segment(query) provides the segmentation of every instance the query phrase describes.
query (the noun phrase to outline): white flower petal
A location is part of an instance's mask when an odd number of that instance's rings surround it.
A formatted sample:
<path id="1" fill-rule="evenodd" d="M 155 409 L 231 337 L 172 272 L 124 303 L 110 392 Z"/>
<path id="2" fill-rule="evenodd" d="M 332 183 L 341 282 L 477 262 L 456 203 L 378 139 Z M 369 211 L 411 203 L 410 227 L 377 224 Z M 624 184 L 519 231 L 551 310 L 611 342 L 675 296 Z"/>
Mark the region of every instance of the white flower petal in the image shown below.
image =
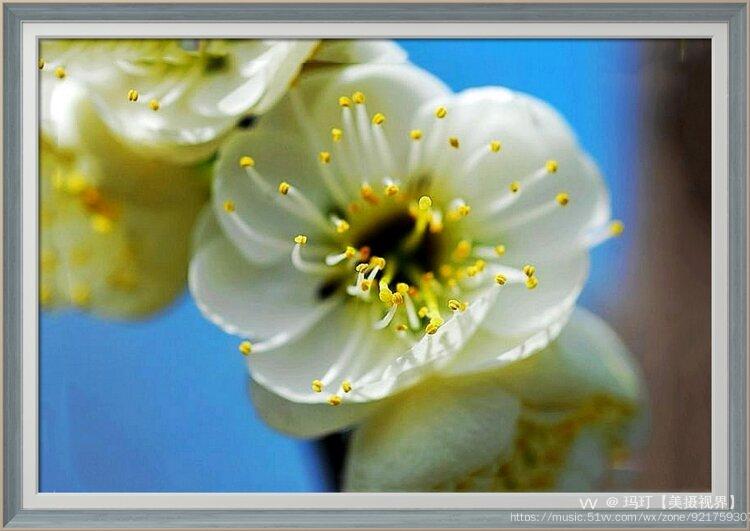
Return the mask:
<path id="1" fill-rule="evenodd" d="M 494 387 L 468 380 L 432 380 L 393 398 L 394 402 L 368 418 L 352 437 L 347 457 L 345 477 L 345 491 L 431 491 L 441 483 L 459 480 L 472 471 L 489 465 L 508 453 L 512 446 L 520 405 L 516 399 Z"/>
<path id="2" fill-rule="evenodd" d="M 245 260 L 230 241 L 222 237 L 216 237 L 209 244 L 203 245 L 191 261 L 189 273 L 189 284 L 192 295 L 204 315 L 228 333 L 260 341 L 280 343 L 291 340 L 318 322 L 330 310 L 330 305 L 321 303 L 318 297 L 318 286 L 316 282 L 292 268 L 289 262 L 267 267 L 255 265 Z"/>
<path id="3" fill-rule="evenodd" d="M 569 407 L 598 394 L 602 394 L 635 403 L 641 399 L 641 379 L 633 358 L 614 331 L 600 319 L 584 309 L 576 308 L 568 323 L 556 340 L 546 349 L 517 363 L 507 365 L 496 372 L 497 382 L 509 392 L 526 403 L 542 407 Z"/>
<path id="4" fill-rule="evenodd" d="M 383 40 L 355 40 L 338 39 L 334 40 L 322 40 L 311 59 L 312 62 L 349 64 L 362 63 L 401 63 L 407 61 L 407 53 L 393 41 Z"/>
<path id="5" fill-rule="evenodd" d="M 263 420 L 276 430 L 295 437 L 306 438 L 317 438 L 350 427 L 371 413 L 380 403 L 373 402 L 365 403 L 352 403 L 345 400 L 341 405 L 334 407 L 328 404 L 314 404 L 293 402 L 285 399 L 250 379 L 249 389 L 254 406 Z"/>

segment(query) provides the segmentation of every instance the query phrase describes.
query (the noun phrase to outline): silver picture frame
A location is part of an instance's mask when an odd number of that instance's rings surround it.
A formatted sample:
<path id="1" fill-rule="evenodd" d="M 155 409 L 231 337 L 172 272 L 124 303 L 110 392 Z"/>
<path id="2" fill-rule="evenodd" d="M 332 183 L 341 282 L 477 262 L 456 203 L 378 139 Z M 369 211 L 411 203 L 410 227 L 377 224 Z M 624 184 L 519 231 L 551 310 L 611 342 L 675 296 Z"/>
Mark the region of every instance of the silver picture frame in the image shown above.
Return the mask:
<path id="1" fill-rule="evenodd" d="M 446 3 L 226 4 L 141 4 L 3 3 L 3 287 L 3 526 L 18 528 L 342 528 L 472 528 L 535 527 L 534 523 L 511 522 L 511 509 L 239 509 L 223 510 L 193 509 L 32 509 L 23 506 L 23 457 L 22 328 L 22 271 L 36 265 L 22 263 L 22 230 L 22 25 L 35 22 L 166 21 L 263 22 L 387 22 L 395 24 L 453 22 L 472 23 L 500 22 L 673 23 L 710 22 L 726 25 L 728 37 L 728 201 L 728 353 L 728 480 L 729 490 L 736 498 L 735 512 L 747 512 L 747 191 L 747 6 L 743 3 L 581 3 L 557 4 Z M 683 522 L 631 522 L 634 527 L 684 527 Z M 703 522 L 700 527 L 745 527 L 747 522 L 715 522 Z M 574 522 L 576 527 L 601 527 L 601 521 Z M 576 510 L 556 511 L 560 514 L 576 514 Z M 548 524 L 563 528 L 571 523 Z"/>

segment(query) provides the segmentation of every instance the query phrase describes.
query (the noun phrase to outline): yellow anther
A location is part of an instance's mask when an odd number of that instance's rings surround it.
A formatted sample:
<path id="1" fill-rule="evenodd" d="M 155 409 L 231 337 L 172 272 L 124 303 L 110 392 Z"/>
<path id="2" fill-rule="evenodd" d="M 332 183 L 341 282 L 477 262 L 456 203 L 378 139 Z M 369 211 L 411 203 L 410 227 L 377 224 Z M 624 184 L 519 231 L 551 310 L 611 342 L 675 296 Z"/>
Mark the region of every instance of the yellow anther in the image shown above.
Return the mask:
<path id="1" fill-rule="evenodd" d="M 352 101 L 349 97 L 345 96 L 343 96 L 338 99 L 338 104 L 342 107 L 351 107 L 352 103 Z"/>
<path id="2" fill-rule="evenodd" d="M 435 115 L 438 119 L 442 119 L 446 116 L 448 112 L 446 108 L 442 106 L 441 106 L 436 109 L 435 114 Z"/>
<path id="3" fill-rule="evenodd" d="M 502 146 L 500 141 L 494 140 L 490 142 L 489 147 L 492 152 L 498 152 L 501 150 Z"/>
<path id="4" fill-rule="evenodd" d="M 455 312 L 456 311 L 460 311 L 462 312 L 466 310 L 468 306 L 468 304 L 460 301 L 456 299 L 450 299 L 447 304 L 450 310 Z"/>
<path id="5" fill-rule="evenodd" d="M 54 71 L 54 75 L 59 79 L 64 79 L 66 76 L 66 70 L 62 67 L 56 67 Z"/>
<path id="6" fill-rule="evenodd" d="M 311 386 L 312 390 L 317 393 L 319 393 L 323 391 L 324 387 L 324 385 L 322 381 L 318 379 L 316 379 L 312 381 Z"/>
<path id="7" fill-rule="evenodd" d="M 505 245 L 501 245 L 503 244 L 499 245 L 496 245 L 494 248 L 494 252 L 499 256 L 505 255 L 506 249 Z"/>
<path id="8" fill-rule="evenodd" d="M 160 107 L 160 104 L 158 100 L 154 99 L 152 99 L 153 100 L 150 100 L 148 106 L 149 104 L 150 109 L 154 111 L 158 111 Z"/>
<path id="9" fill-rule="evenodd" d="M 373 256 L 370 260 L 369 264 L 374 267 L 378 267 L 380 269 L 384 269 L 386 265 L 386 261 L 384 258 L 377 256 Z"/>
<path id="10" fill-rule="evenodd" d="M 337 221 L 336 219 L 336 230 L 339 234 L 343 234 L 347 231 L 349 230 L 349 223 L 348 223 L 342 219 L 338 219 Z"/>
<path id="11" fill-rule="evenodd" d="M 474 267 L 478 268 L 476 269 L 481 272 L 484 271 L 485 267 L 486 267 L 486 263 L 484 260 L 480 259 L 479 259 L 475 262 Z"/>
<path id="12" fill-rule="evenodd" d="M 404 303 L 404 296 L 400 293 L 396 292 L 398 293 L 393 294 L 392 304 L 396 305 L 400 305 Z"/>
<path id="13" fill-rule="evenodd" d="M 554 173 L 557 172 L 558 168 L 558 164 L 556 160 L 548 160 L 545 165 L 546 171 L 550 173 Z"/>
<path id="14" fill-rule="evenodd" d="M 328 164 L 331 160 L 331 156 L 330 152 L 325 151 L 321 151 L 318 156 L 320 162 L 324 164 Z"/>
<path id="15" fill-rule="evenodd" d="M 114 228 L 114 224 L 111 219 L 101 214 L 96 214 L 91 217 L 91 226 L 94 231 L 101 234 L 107 234 L 112 232 Z"/>
<path id="16" fill-rule="evenodd" d="M 396 288 L 397 292 L 403 295 L 408 293 L 410 288 L 408 284 L 403 282 L 400 282 L 396 284 Z"/>
<path id="17" fill-rule="evenodd" d="M 372 123 L 375 125 L 379 125 L 383 124 L 386 119 L 385 115 L 382 113 L 376 113 L 372 118 Z"/>
<path id="18" fill-rule="evenodd" d="M 438 317 L 430 319 L 430 320 L 425 329 L 426 333 L 430 335 L 435 334 L 443 323 L 442 319 Z"/>
<path id="19" fill-rule="evenodd" d="M 306 235 L 296 235 L 294 239 L 295 244 L 301 245 L 302 246 L 306 244 L 308 239 Z"/>
<path id="20" fill-rule="evenodd" d="M 252 351 L 252 345 L 250 341 L 244 340 L 246 341 L 243 341 L 239 344 L 238 349 L 244 356 L 248 356 Z"/>
<path id="21" fill-rule="evenodd" d="M 361 291 L 366 292 L 368 292 L 371 288 L 372 284 L 373 283 L 369 280 L 366 279 L 361 282 L 360 287 Z"/>
<path id="22" fill-rule="evenodd" d="M 562 206 L 564 206 L 568 205 L 569 201 L 570 201 L 568 193 L 562 192 L 556 195 L 555 199 L 558 204 Z"/>
<path id="23" fill-rule="evenodd" d="M 134 89 L 130 89 L 127 94 L 128 101 L 135 102 L 139 99 L 139 95 L 138 91 Z"/>
<path id="24" fill-rule="evenodd" d="M 287 195 L 291 187 L 289 183 L 285 182 L 281 182 L 278 187 L 278 190 L 281 195 Z"/>
<path id="25" fill-rule="evenodd" d="M 496 274 L 495 277 L 495 282 L 499 285 L 505 285 L 507 282 L 507 277 L 501 274 Z"/>
<path id="26" fill-rule="evenodd" d="M 451 265 L 447 264 L 443 264 L 439 267 L 438 271 L 439 275 L 444 278 L 448 278 L 452 277 L 454 273 L 454 269 Z"/>
<path id="27" fill-rule="evenodd" d="M 338 142 L 342 139 L 343 135 L 343 131 L 341 129 L 337 128 L 332 128 L 331 131 L 331 135 L 332 139 L 334 142 Z"/>
<path id="28" fill-rule="evenodd" d="M 467 240 L 460 240 L 453 252 L 453 257 L 457 260 L 462 260 L 468 257 L 471 252 L 472 248 L 471 242 Z"/>
<path id="29" fill-rule="evenodd" d="M 536 267 L 530 264 L 527 264 L 523 266 L 522 270 L 524 274 L 528 277 L 533 277 L 536 271 Z"/>
<path id="30" fill-rule="evenodd" d="M 536 276 L 532 276 L 528 278 L 527 279 L 525 283 L 527 288 L 531 290 L 532 289 L 536 288 L 538 284 L 538 280 Z"/>
<path id="31" fill-rule="evenodd" d="M 344 393 L 348 393 L 352 390 L 352 386 L 350 381 L 345 379 L 342 383 L 341 387 Z"/>
<path id="32" fill-rule="evenodd" d="M 418 315 L 420 318 L 424 318 L 425 317 L 429 314 L 429 309 L 425 306 L 421 306 L 418 311 Z"/>
<path id="33" fill-rule="evenodd" d="M 399 189 L 398 185 L 392 183 L 385 186 L 385 194 L 390 197 L 397 195 L 399 193 Z"/>
<path id="34" fill-rule="evenodd" d="M 256 164 L 253 158 L 249 156 L 242 156 L 239 160 L 239 165 L 244 168 L 247 167 L 252 167 Z"/>
<path id="35" fill-rule="evenodd" d="M 618 220 L 615 220 L 610 224 L 609 231 L 612 236 L 620 236 L 624 231 L 624 225 L 622 221 Z"/>
<path id="36" fill-rule="evenodd" d="M 71 292 L 71 299 L 74 304 L 78 306 L 83 306 L 87 305 L 90 301 L 91 297 L 91 291 L 90 287 L 86 284 L 80 284 L 73 286 Z"/>
<path id="37" fill-rule="evenodd" d="M 364 94 L 360 91 L 357 91 L 353 93 L 351 98 L 353 102 L 357 104 L 361 104 L 365 103 L 366 99 Z"/>
<path id="38" fill-rule="evenodd" d="M 471 211 L 471 207 L 466 204 L 460 204 L 456 209 L 452 211 L 449 215 L 453 220 L 457 220 L 466 217 Z"/>
<path id="39" fill-rule="evenodd" d="M 374 205 L 378 204 L 379 200 L 373 188 L 368 184 L 366 183 L 361 185 L 360 190 L 360 194 L 363 199 L 368 202 Z"/>
<path id="40" fill-rule="evenodd" d="M 460 145 L 459 140 L 457 137 L 449 137 L 448 141 L 451 147 L 458 149 Z"/>
<path id="41" fill-rule="evenodd" d="M 398 332 L 403 332 L 407 330 L 407 328 L 406 324 L 400 323 L 396 325 L 395 330 Z"/>
<path id="42" fill-rule="evenodd" d="M 353 258 L 356 254 L 356 250 L 355 248 L 351 246 L 347 246 L 344 252 L 346 258 Z"/>
<path id="43" fill-rule="evenodd" d="M 473 277 L 477 275 L 479 273 L 479 269 L 476 266 L 472 265 L 466 268 L 466 273 L 469 277 Z"/>
<path id="44" fill-rule="evenodd" d="M 516 181 L 512 181 L 509 186 L 509 190 L 513 193 L 517 193 L 520 189 L 520 182 Z"/>
<path id="45" fill-rule="evenodd" d="M 384 303 L 390 305 L 393 300 L 393 292 L 389 289 L 387 285 L 381 285 L 379 292 L 379 299 Z"/>
<path id="46" fill-rule="evenodd" d="M 432 201 L 430 197 L 428 196 L 421 196 L 418 202 L 419 209 L 423 211 L 426 211 L 430 209 L 432 205 Z"/>
<path id="47" fill-rule="evenodd" d="M 44 67 L 46 63 L 45 63 L 44 59 L 40 58 L 38 61 L 38 66 L 39 70 L 42 70 Z"/>
<path id="48" fill-rule="evenodd" d="M 235 211 L 236 207 L 235 203 L 231 200 L 225 200 L 223 204 L 223 207 L 225 211 L 231 213 Z"/>
<path id="49" fill-rule="evenodd" d="M 339 406 L 342 402 L 342 398 L 338 395 L 332 394 L 334 395 L 330 395 L 327 399 L 327 403 L 332 406 Z"/>
<path id="50" fill-rule="evenodd" d="M 411 139 L 417 141 L 421 139 L 423 135 L 422 131 L 418 129 L 415 129 L 410 131 L 409 135 Z"/>
<path id="51" fill-rule="evenodd" d="M 358 273 L 363 273 L 369 268 L 368 264 L 364 263 L 360 263 L 355 267 L 355 271 Z"/>

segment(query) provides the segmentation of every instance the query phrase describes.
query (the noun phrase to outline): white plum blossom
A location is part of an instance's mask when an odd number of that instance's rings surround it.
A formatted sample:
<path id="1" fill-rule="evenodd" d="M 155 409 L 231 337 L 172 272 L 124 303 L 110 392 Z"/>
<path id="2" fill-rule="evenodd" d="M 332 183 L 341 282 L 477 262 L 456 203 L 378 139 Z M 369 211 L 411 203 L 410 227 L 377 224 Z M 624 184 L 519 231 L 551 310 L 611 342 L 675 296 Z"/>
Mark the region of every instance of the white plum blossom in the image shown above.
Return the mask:
<path id="1" fill-rule="evenodd" d="M 478 88 L 453 94 L 442 82 L 415 66 L 405 65 L 359 65 L 310 71 L 252 130 L 229 137 L 220 154 L 213 186 L 212 207 L 200 223 L 188 280 L 192 294 L 206 316 L 229 333 L 243 337 L 239 350 L 247 354 L 252 380 L 278 397 L 301 404 L 330 403 L 347 416 L 444 370 L 459 375 L 491 370 L 523 358 L 547 346 L 563 329 L 587 276 L 590 247 L 623 230 L 620 222 L 610 220 L 609 198 L 601 176 L 562 117 L 543 101 L 502 88 Z M 478 336 L 493 348 L 473 348 L 470 342 Z"/>
<path id="2" fill-rule="evenodd" d="M 308 60 L 318 64 L 368 61 L 401 62 L 406 56 L 399 47 L 387 41 L 337 41 L 324 44 L 316 40 L 280 40 L 238 39 L 232 40 L 64 39 L 42 41 L 40 46 L 41 96 L 41 124 L 43 133 L 58 143 L 66 141 L 66 129 L 59 124 L 59 109 L 68 103 L 62 81 L 72 80 L 84 88 L 101 117 L 116 137 L 138 149 L 145 156 L 163 158 L 183 164 L 207 158 L 216 150 L 221 139 L 243 118 L 262 114 L 272 107 L 285 93 Z"/>

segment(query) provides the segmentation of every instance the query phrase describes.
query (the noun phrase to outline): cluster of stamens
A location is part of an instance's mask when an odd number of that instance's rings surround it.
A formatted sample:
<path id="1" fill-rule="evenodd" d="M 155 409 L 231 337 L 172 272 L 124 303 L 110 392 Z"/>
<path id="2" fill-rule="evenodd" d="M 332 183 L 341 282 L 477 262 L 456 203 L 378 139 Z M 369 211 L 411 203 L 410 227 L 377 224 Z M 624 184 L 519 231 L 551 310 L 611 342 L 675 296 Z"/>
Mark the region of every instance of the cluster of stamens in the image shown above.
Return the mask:
<path id="1" fill-rule="evenodd" d="M 387 122 L 384 113 L 367 114 L 363 92 L 339 97 L 342 125 L 330 129 L 331 147 L 317 154 L 323 181 L 335 206 L 325 213 L 290 182 L 284 180 L 274 187 L 256 169 L 255 159 L 246 154 L 237 161 L 260 193 L 265 194 L 291 215 L 309 222 L 327 236 L 326 241 L 314 241 L 305 234 L 295 236 L 291 256 L 292 264 L 302 272 L 337 280 L 345 293 L 359 301 L 381 305 L 382 309 L 371 325 L 378 330 L 390 329 L 405 340 L 414 342 L 422 335 L 436 335 L 451 313 L 465 312 L 472 306 L 466 295 L 488 282 L 501 286 L 520 282 L 532 291 L 539 283 L 535 267 L 529 263 L 520 270 L 500 263 L 507 249 L 503 243 L 484 245 L 467 238 L 456 241 L 455 234 L 461 234 L 461 221 L 474 212 L 461 197 L 437 203 L 426 189 L 417 187 L 407 178 L 425 172 L 421 144 L 440 138 L 443 127 L 438 123 L 428 134 L 418 129 L 411 130 L 408 136 L 411 141 L 408 168 L 393 168 L 390 148 L 382 129 Z M 499 212 L 515 201 L 523 189 L 559 170 L 557 161 L 549 160 L 537 171 L 511 184 L 508 191 L 477 214 L 487 216 Z M 388 220 L 405 213 L 411 220 L 407 234 L 387 234 L 388 241 L 397 243 L 383 257 L 372 253 L 379 247 L 360 239 L 388 225 Z M 439 237 L 446 230 L 446 224 L 452 224 L 450 234 L 441 243 L 450 250 L 438 252 L 428 269 L 411 259 L 427 238 Z M 561 192 L 528 215 L 539 218 L 551 207 L 566 207 L 571 200 L 567 192 Z M 477 164 L 484 156 L 497 156 L 502 150 L 501 141 L 492 139 L 481 152 L 472 154 L 469 164 Z M 232 198 L 224 198 L 224 209 L 239 225 L 243 223 Z M 303 120 L 307 119 L 302 103 L 292 90 L 292 102 Z M 461 150 L 461 142 L 457 136 L 447 136 L 447 148 Z M 441 106 L 433 112 L 437 122 L 443 122 L 449 110 Z M 329 404 L 339 405 L 341 394 L 329 396 Z M 322 392 L 324 386 L 316 379 L 312 386 L 314 392 Z M 351 273 L 352 282 L 341 280 Z M 621 224 L 611 228 L 613 234 Z"/>

